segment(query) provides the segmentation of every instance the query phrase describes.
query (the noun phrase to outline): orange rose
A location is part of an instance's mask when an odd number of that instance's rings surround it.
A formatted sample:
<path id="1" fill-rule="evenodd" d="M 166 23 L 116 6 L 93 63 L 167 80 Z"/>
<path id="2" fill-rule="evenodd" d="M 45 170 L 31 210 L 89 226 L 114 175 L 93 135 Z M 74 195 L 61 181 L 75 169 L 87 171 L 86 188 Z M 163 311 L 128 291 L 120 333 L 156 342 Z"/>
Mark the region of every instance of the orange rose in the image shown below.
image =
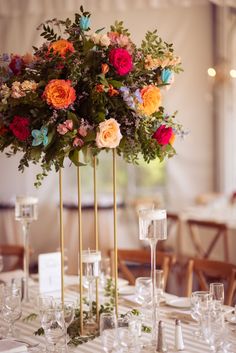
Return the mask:
<path id="1" fill-rule="evenodd" d="M 109 148 L 114 148 L 118 146 L 122 137 L 119 126 L 121 125 L 115 120 L 116 119 L 111 118 L 109 119 L 104 121 L 99 124 L 99 132 L 97 132 L 96 141 L 98 148 L 104 148 L 102 147 Z"/>
<path id="2" fill-rule="evenodd" d="M 71 85 L 71 81 L 67 80 L 54 79 L 49 82 L 45 88 L 43 95 L 49 105 L 51 105 L 56 109 L 62 109 L 66 108 L 74 102 L 76 98 L 76 94 L 75 90 Z"/>
<path id="3" fill-rule="evenodd" d="M 60 39 L 60 40 L 54 42 L 49 45 L 49 53 L 52 48 L 54 53 L 58 53 L 60 56 L 64 58 L 68 52 L 73 52 L 75 51 L 74 47 L 72 43 L 64 39 Z"/>
<path id="4" fill-rule="evenodd" d="M 157 111 L 158 111 L 159 108 L 161 104 L 161 96 L 160 89 L 157 87 L 153 85 L 149 85 L 147 86 L 146 86 L 141 90 L 142 104 L 139 105 L 139 107 L 140 111 L 147 115 L 150 115 Z"/>

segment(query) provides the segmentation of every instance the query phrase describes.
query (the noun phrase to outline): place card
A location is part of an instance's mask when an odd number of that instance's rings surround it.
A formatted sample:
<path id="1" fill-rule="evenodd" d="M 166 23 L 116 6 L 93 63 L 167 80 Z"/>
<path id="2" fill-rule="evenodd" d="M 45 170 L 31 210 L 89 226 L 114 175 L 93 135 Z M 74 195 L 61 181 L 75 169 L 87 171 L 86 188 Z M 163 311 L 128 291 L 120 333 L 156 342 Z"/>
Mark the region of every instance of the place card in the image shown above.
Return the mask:
<path id="1" fill-rule="evenodd" d="M 40 293 L 47 293 L 61 290 L 61 253 L 59 252 L 54 252 L 56 253 L 52 253 L 40 254 L 38 258 L 39 270 L 39 289 Z"/>

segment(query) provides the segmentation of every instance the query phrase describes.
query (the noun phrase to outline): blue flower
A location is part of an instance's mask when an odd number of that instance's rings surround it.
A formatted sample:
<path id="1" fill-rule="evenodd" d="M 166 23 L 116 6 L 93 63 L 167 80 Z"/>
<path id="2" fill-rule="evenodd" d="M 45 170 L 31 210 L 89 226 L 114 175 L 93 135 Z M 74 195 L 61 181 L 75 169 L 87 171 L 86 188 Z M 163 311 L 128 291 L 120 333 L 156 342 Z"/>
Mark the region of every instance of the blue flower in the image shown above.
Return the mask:
<path id="1" fill-rule="evenodd" d="M 86 16 L 82 16 L 80 20 L 80 28 L 85 31 L 87 31 L 89 29 L 90 25 L 90 18 Z"/>
<path id="2" fill-rule="evenodd" d="M 32 146 L 39 146 L 42 142 L 45 147 L 48 143 L 48 135 L 47 137 L 48 132 L 48 128 L 46 127 L 41 127 L 41 129 L 39 130 L 35 129 L 31 131 L 33 132 L 31 133 L 34 139 L 33 138 Z"/>
<path id="3" fill-rule="evenodd" d="M 172 78 L 173 74 L 173 72 L 169 69 L 163 69 L 161 73 L 161 78 L 163 83 L 168 84 L 169 84 Z"/>
<path id="4" fill-rule="evenodd" d="M 142 104 L 143 103 L 143 99 L 142 99 L 140 90 L 138 89 L 136 89 L 134 93 L 134 96 L 138 102 L 138 103 Z"/>

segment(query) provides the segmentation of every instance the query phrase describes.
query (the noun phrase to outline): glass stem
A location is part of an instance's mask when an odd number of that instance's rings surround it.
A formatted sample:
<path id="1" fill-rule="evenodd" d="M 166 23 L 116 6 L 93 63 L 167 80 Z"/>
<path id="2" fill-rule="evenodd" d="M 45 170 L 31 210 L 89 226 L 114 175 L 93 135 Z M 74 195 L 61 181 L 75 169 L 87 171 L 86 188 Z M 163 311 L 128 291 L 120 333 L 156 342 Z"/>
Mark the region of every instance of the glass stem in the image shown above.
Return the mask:
<path id="1" fill-rule="evenodd" d="M 89 280 L 89 320 L 92 320 L 93 315 L 92 310 L 92 302 L 93 286 L 93 281 Z"/>
<path id="2" fill-rule="evenodd" d="M 156 302 L 156 280 L 155 276 L 156 262 L 156 249 L 157 241 L 156 239 L 152 239 L 150 240 L 151 256 L 151 270 L 152 290 L 152 334 L 152 338 L 155 342 L 156 339 L 157 327 L 157 321 Z"/>
<path id="3" fill-rule="evenodd" d="M 23 298 L 25 302 L 29 302 L 29 288 L 28 284 L 29 278 L 29 224 L 28 222 L 24 222 L 22 223 L 24 242 L 24 288 Z"/>

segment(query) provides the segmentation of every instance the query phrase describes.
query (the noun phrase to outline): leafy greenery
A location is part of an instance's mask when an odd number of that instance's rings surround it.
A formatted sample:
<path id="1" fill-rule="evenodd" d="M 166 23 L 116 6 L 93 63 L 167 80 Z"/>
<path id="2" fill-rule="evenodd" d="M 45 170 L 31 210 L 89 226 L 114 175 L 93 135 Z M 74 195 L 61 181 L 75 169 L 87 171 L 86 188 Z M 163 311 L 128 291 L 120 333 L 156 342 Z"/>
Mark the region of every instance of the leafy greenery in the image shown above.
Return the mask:
<path id="1" fill-rule="evenodd" d="M 129 32 L 121 21 L 116 21 L 105 34 L 102 28 L 93 33 L 90 29 L 90 13 L 80 7 L 80 12 L 75 14 L 74 21 L 68 18 L 64 20 L 50 19 L 38 27 L 45 41 L 41 47 L 33 47 L 34 51 L 33 56 L 1 55 L 0 61 L 0 152 L 6 151 L 8 158 L 19 152 L 24 152 L 18 167 L 22 173 L 32 163 L 41 165 L 43 171 L 37 175 L 35 185 L 39 186 L 53 167 L 57 171 L 64 166 L 64 158 L 69 158 L 73 164 L 81 166 L 89 164 L 91 159 L 102 151 L 116 147 L 117 153 L 130 163 L 138 164 L 140 154 L 147 163 L 157 158 L 161 161 L 176 154 L 171 139 L 154 137 L 155 132 L 163 125 L 174 135 L 182 135 L 182 126 L 175 121 L 175 114 L 166 114 L 161 104 L 161 90 L 170 85 L 173 74 L 181 72 L 180 58 L 174 54 L 173 44 L 169 44 L 162 40 L 156 30 L 147 32 L 139 48 L 133 43 Z M 116 121 L 119 132 L 115 133 L 120 137 L 115 144 L 98 143 L 97 138 L 102 135 L 101 128 L 102 124 L 111 120 Z M 57 79 L 59 84 L 66 83 L 74 93 L 70 95 L 62 95 L 67 102 L 57 106 L 52 92 L 47 96 L 47 88 Z M 119 60 L 112 59 L 114 51 L 119 52 L 128 68 L 125 72 L 119 71 Z M 46 129 L 47 140 L 35 140 L 35 134 L 40 135 L 41 129 Z M 86 157 L 86 163 L 81 164 L 77 161 L 80 150 Z M 146 88 L 155 93 L 146 98 L 144 92 Z M 20 126 L 15 123 L 16 117 L 20 118 Z M 64 127 L 70 122 L 69 128 Z M 149 104 L 152 109 L 147 110 Z"/>

